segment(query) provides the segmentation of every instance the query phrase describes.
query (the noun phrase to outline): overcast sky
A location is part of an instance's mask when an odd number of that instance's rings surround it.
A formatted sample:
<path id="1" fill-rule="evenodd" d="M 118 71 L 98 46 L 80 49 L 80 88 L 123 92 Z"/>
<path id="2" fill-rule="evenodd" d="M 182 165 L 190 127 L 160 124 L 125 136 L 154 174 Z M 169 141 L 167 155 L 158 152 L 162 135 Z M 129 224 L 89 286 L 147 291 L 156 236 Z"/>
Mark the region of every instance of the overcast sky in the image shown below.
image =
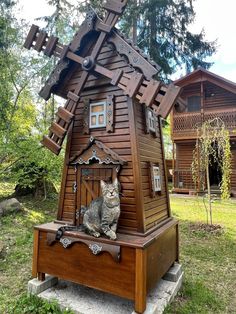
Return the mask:
<path id="1" fill-rule="evenodd" d="M 195 0 L 194 4 L 196 15 L 195 23 L 191 27 L 191 32 L 199 32 L 203 27 L 205 30 L 207 40 L 218 40 L 218 50 L 216 54 L 208 60 L 215 63 L 210 70 L 215 73 L 235 82 L 236 82 L 236 42 L 234 34 L 235 30 L 235 24 L 236 0 L 224 0 L 223 2 L 219 0 Z M 34 19 L 41 16 L 50 15 L 50 9 L 46 4 L 46 0 L 39 0 L 35 1 L 31 0 L 19 0 L 20 14 L 23 18 L 31 22 L 40 23 L 34 21 Z M 178 71 L 172 78 L 175 79 L 179 78 L 180 74 Z M 80 1 L 73 0 L 75 3 Z"/>

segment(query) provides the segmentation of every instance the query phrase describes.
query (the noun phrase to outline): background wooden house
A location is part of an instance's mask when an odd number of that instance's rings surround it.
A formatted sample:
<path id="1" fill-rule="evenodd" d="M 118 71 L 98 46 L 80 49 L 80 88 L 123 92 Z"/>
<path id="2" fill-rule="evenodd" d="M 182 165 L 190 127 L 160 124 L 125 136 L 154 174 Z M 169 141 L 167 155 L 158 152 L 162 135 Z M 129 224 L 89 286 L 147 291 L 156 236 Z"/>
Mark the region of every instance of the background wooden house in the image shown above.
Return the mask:
<path id="1" fill-rule="evenodd" d="M 60 107 L 57 114 L 57 120 L 51 125 L 49 135 L 45 136 L 42 143 L 55 154 L 59 154 L 66 134 L 67 140 L 64 167 L 57 220 L 51 223 L 35 226 L 33 276 L 43 280 L 46 273 L 134 300 L 136 312 L 142 313 L 146 306 L 146 294 L 167 271 L 178 258 L 178 222 L 171 217 L 167 185 L 167 181 L 161 125 L 161 117 L 166 117 L 179 94 L 179 88 L 173 85 L 167 86 L 152 78 L 161 69 L 114 28 L 117 18 L 123 11 L 127 1 L 110 0 L 103 6 L 106 13 L 102 21 L 93 10 L 89 11 L 83 24 L 69 45 L 62 45 L 55 36 L 49 36 L 33 24 L 24 45 L 28 50 L 32 47 L 38 51 L 43 51 L 45 55 L 59 57 L 59 62 L 39 94 L 47 101 L 52 93 L 60 96 L 66 100 L 65 107 Z M 57 228 L 67 225 L 78 226 L 82 223 L 80 210 L 82 206 L 87 206 L 100 195 L 100 180 L 112 181 L 116 176 L 121 184 L 121 215 L 119 220 L 117 242 L 103 237 L 97 239 L 78 230 L 66 231 L 59 241 L 56 237 Z"/>
<path id="2" fill-rule="evenodd" d="M 204 121 L 211 120 L 216 117 L 220 117 L 224 122 L 226 127 L 229 130 L 232 158 L 231 192 L 236 195 L 236 84 L 202 68 L 200 68 L 174 82 L 182 88 L 180 96 L 182 100 L 174 106 L 171 115 L 171 135 L 174 146 L 173 170 L 173 183 L 175 192 L 186 193 L 195 189 L 192 177 L 191 165 L 193 158 L 193 150 L 195 146 L 197 133 L 196 126 L 201 125 Z M 221 173 L 214 162 L 210 167 L 210 175 L 211 185 L 216 189 L 221 179 Z"/>

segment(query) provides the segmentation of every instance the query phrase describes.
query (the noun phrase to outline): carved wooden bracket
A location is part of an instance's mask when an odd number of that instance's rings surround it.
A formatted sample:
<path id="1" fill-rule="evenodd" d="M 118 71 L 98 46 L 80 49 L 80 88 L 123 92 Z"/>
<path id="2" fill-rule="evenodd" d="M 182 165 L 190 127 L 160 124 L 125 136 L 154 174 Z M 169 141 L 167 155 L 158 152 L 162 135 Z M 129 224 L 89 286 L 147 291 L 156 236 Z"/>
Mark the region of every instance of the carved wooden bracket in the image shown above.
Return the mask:
<path id="1" fill-rule="evenodd" d="M 103 243 L 96 241 L 87 240 L 79 238 L 73 237 L 71 237 L 63 236 L 58 242 L 55 238 L 55 233 L 47 233 L 47 245 L 51 246 L 55 244 L 55 243 L 59 243 L 66 249 L 70 247 L 76 243 L 82 243 L 87 245 L 90 250 L 92 254 L 97 255 L 101 254 L 103 252 L 108 252 L 112 257 L 116 263 L 120 263 L 120 246 L 111 244 Z"/>
<path id="2" fill-rule="evenodd" d="M 137 47 L 133 45 L 132 41 L 125 39 L 125 38 L 117 29 L 114 31 L 112 31 L 111 36 L 108 37 L 107 42 L 113 44 L 120 55 L 122 55 L 126 56 L 132 66 L 141 70 L 141 71 L 145 76 L 149 80 L 160 71 L 160 67 L 154 62 L 152 62 L 148 56 L 143 54 L 141 50 Z"/>

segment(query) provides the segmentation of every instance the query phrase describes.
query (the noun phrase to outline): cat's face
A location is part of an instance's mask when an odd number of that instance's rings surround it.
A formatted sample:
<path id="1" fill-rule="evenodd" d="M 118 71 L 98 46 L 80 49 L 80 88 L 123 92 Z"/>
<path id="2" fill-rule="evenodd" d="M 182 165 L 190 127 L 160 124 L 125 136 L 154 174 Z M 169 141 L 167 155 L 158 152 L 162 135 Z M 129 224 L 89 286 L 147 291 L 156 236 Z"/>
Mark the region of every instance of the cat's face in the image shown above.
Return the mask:
<path id="1" fill-rule="evenodd" d="M 101 180 L 101 184 L 102 194 L 104 198 L 107 201 L 112 201 L 118 198 L 119 198 L 119 184 L 117 179 L 116 178 L 112 184 L 108 184 Z"/>

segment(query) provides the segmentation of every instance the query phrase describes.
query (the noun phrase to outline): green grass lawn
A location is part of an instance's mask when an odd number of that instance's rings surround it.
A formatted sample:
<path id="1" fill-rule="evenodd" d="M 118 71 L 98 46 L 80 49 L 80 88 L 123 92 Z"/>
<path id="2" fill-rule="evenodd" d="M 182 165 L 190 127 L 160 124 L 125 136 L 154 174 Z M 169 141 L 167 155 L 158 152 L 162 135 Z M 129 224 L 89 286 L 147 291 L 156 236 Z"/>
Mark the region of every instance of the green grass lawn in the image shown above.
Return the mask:
<path id="1" fill-rule="evenodd" d="M 183 314 L 198 313 L 236 313 L 236 200 L 223 201 L 219 200 L 213 202 L 213 224 L 220 224 L 223 228 L 222 232 L 210 233 L 194 227 L 197 222 L 206 222 L 206 218 L 205 209 L 201 198 L 187 198 L 171 196 L 172 214 L 180 220 L 180 261 L 183 265 L 185 276 L 183 288 L 174 302 L 164 313 L 179 313 Z"/>
<path id="2" fill-rule="evenodd" d="M 196 314 L 201 313 L 236 313 L 236 201 L 232 200 L 225 202 L 217 201 L 213 202 L 213 219 L 215 224 L 220 224 L 223 228 L 221 232 L 209 233 L 196 227 L 196 222 L 205 222 L 205 210 L 201 199 L 177 197 L 171 196 L 172 213 L 180 222 L 180 259 L 184 269 L 185 277 L 183 288 L 172 305 L 164 313 Z M 23 212 L 0 218 L 0 239 L 4 244 L 4 249 L 0 256 L 0 313 L 30 313 L 35 314 L 62 313 L 54 302 L 51 306 L 35 297 L 26 297 L 26 283 L 31 277 L 31 272 L 33 232 L 33 225 L 53 220 L 56 216 L 57 202 L 56 197 L 45 201 L 25 197 L 20 199 L 24 207 Z M 13 184 L 0 183 L 0 200 L 5 198 L 12 193 Z"/>

